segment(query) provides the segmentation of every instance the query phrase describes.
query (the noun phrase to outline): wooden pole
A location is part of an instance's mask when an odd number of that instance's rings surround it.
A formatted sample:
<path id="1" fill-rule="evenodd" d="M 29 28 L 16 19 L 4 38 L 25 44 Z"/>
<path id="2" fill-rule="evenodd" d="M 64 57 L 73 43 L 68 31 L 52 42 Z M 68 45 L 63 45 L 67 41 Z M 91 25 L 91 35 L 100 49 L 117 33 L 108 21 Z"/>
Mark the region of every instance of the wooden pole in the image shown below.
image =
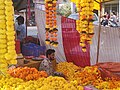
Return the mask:
<path id="1" fill-rule="evenodd" d="M 99 61 L 99 56 L 100 44 L 100 39 L 101 27 L 101 15 L 102 17 L 101 13 L 102 9 L 102 5 L 101 0 L 100 1 L 100 11 L 99 22 L 99 26 L 98 39 L 97 52 L 97 58 L 96 63 L 100 62 Z"/>

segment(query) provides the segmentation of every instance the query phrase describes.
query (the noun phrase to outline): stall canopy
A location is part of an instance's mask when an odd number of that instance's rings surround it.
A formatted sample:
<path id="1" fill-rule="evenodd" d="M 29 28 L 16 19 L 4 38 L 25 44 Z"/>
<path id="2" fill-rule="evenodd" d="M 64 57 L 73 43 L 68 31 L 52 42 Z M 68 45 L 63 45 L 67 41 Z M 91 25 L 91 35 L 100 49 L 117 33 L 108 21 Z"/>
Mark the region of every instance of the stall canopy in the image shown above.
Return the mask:
<path id="1" fill-rule="evenodd" d="M 27 1 L 29 0 L 13 0 L 15 10 L 19 10 L 18 11 L 26 8 L 27 6 Z M 101 1 L 103 3 L 113 1 L 115 0 L 94 0 L 94 9 L 99 10 L 100 9 L 100 5 L 99 5 Z M 75 3 L 76 3 L 76 0 L 70 0 Z M 31 4 L 33 3 L 33 0 L 30 0 Z"/>
<path id="2" fill-rule="evenodd" d="M 27 4 L 28 0 L 11 0 L 13 1 L 14 9 L 18 11 L 22 10 L 27 8 Z M 33 5 L 33 0 L 30 0 L 31 6 Z"/>
<path id="3" fill-rule="evenodd" d="M 99 10 L 100 10 L 100 3 L 110 2 L 111 1 L 115 1 L 113 0 L 94 0 L 94 9 Z M 71 2 L 77 3 L 77 0 L 71 0 Z"/>
<path id="4" fill-rule="evenodd" d="M 115 0 L 94 0 L 94 9 L 99 10 L 100 10 L 100 2 L 101 4 L 104 3 L 113 1 Z"/>
<path id="5" fill-rule="evenodd" d="M 27 4 L 27 0 L 13 0 L 14 9 L 19 11 L 20 10 L 25 9 Z"/>

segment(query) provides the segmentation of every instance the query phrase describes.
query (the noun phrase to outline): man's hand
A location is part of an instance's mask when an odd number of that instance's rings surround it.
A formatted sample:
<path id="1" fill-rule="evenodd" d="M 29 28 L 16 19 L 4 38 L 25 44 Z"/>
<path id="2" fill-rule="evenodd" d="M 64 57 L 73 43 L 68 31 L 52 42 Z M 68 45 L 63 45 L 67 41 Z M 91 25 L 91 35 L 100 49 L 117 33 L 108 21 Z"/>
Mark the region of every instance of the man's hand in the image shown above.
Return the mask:
<path id="1" fill-rule="evenodd" d="M 8 68 L 10 70 L 11 70 L 16 68 L 17 67 L 13 65 Z"/>

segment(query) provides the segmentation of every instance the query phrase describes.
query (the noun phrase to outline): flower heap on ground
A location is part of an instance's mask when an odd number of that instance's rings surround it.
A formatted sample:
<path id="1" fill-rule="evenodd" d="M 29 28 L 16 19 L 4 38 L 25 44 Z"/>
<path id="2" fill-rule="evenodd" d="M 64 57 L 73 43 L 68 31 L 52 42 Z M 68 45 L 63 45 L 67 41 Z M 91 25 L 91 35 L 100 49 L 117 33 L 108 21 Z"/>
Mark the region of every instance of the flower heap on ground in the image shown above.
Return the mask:
<path id="1" fill-rule="evenodd" d="M 8 71 L 8 72 L 12 77 L 16 78 L 20 78 L 26 81 L 32 80 L 36 80 L 43 77 L 47 77 L 48 76 L 46 72 L 44 71 L 39 71 L 35 68 L 23 67 L 19 67 L 14 69 Z"/>
<path id="2" fill-rule="evenodd" d="M 87 85 L 91 84 L 96 80 L 102 80 L 100 74 L 101 76 L 100 72 L 96 66 L 91 66 L 93 67 L 88 66 L 82 69 L 82 70 L 75 73 L 74 74 L 73 76 L 75 80 L 77 80 L 79 84 L 84 86 Z"/>
<path id="3" fill-rule="evenodd" d="M 13 17 L 14 13 L 14 9 L 12 5 L 13 4 L 12 0 L 0 0 L 0 71 L 1 71 L 5 74 L 6 74 L 7 68 L 9 64 L 16 64 L 17 62 L 16 58 L 17 54 L 16 56 L 15 45 L 15 37 L 14 24 L 14 20 L 13 22 L 14 18 L 13 19 L 14 15 Z"/>
<path id="4" fill-rule="evenodd" d="M 57 14 L 56 10 L 56 6 L 57 0 L 45 0 L 45 4 L 46 14 L 46 28 L 45 26 L 46 34 L 46 40 L 45 40 L 47 45 L 48 44 L 49 44 L 55 47 L 59 46 L 58 45 L 57 36 L 58 28 L 57 30 L 57 25 L 56 14 Z"/>
<path id="5" fill-rule="evenodd" d="M 79 20 L 76 20 L 76 29 L 80 34 L 80 46 L 82 47 L 82 51 L 85 52 L 86 52 L 86 44 L 91 44 L 92 42 L 92 38 L 94 34 L 93 29 L 93 14 L 94 0 L 74 0 L 76 1 L 72 0 L 71 1 L 76 3 L 77 10 L 79 14 L 80 17 Z"/>
<path id="6" fill-rule="evenodd" d="M 73 76 L 75 73 L 76 72 L 81 69 L 81 68 L 75 65 L 71 62 L 70 63 L 66 62 L 60 62 L 62 63 L 57 64 L 57 72 L 61 72 L 65 75 L 67 80 L 73 80 L 74 76 Z"/>
<path id="7" fill-rule="evenodd" d="M 115 80 L 113 77 L 113 79 L 103 80 L 99 81 L 101 80 L 95 80 L 92 85 L 93 85 L 97 88 L 101 90 L 120 90 L 120 81 L 119 80 Z"/>
<path id="8" fill-rule="evenodd" d="M 41 78 L 37 80 L 33 81 L 31 80 L 26 82 L 21 79 L 17 78 L 9 77 L 0 76 L 0 90 L 84 90 L 82 86 L 78 86 L 77 82 L 75 81 L 67 82 L 64 78 L 60 77 L 53 77 L 51 76 L 47 78 Z"/>
<path id="9" fill-rule="evenodd" d="M 77 81 L 78 85 L 82 85 L 83 86 L 88 85 L 92 85 L 97 88 L 101 90 L 106 90 L 104 89 L 109 90 L 119 90 L 120 88 L 120 81 L 115 79 L 103 80 L 101 76 L 101 72 L 99 71 L 97 66 L 88 66 L 84 68 L 81 68 L 77 69 L 79 68 L 75 65 L 71 63 L 65 62 L 61 62 L 63 63 L 59 63 L 57 66 L 57 71 L 60 72 L 61 72 L 65 75 L 66 75 L 67 80 L 70 81 Z"/>

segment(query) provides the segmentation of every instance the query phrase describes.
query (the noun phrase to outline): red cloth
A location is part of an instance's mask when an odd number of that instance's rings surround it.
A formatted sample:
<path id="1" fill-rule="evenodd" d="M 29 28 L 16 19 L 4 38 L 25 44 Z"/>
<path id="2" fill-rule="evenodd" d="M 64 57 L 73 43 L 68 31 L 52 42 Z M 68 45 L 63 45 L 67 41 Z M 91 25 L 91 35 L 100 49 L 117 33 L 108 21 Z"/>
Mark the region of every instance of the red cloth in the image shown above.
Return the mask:
<path id="1" fill-rule="evenodd" d="M 20 41 L 19 40 L 15 40 L 15 49 L 17 54 L 20 54 L 21 52 L 20 45 Z"/>
<path id="2" fill-rule="evenodd" d="M 102 68 L 109 70 L 111 72 L 116 73 L 120 73 L 120 62 L 106 62 L 104 63 L 98 63 L 97 65 Z"/>
<path id="3" fill-rule="evenodd" d="M 79 44 L 80 40 L 80 34 L 77 32 L 76 27 L 76 22 L 75 20 L 63 17 L 62 18 L 61 22 L 62 26 L 62 33 L 63 43 L 65 55 L 68 62 L 72 62 L 78 66 L 85 67 L 85 66 L 89 66 L 90 64 L 90 47 L 91 46 L 87 45 L 87 52 L 84 53 L 82 50 L 82 49 Z"/>
<path id="4" fill-rule="evenodd" d="M 101 73 L 103 79 L 107 77 L 112 78 L 113 77 L 117 79 L 118 80 L 120 80 L 120 62 L 104 62 L 106 63 L 101 63 L 95 64 L 100 68 L 98 69 L 102 72 Z"/>

